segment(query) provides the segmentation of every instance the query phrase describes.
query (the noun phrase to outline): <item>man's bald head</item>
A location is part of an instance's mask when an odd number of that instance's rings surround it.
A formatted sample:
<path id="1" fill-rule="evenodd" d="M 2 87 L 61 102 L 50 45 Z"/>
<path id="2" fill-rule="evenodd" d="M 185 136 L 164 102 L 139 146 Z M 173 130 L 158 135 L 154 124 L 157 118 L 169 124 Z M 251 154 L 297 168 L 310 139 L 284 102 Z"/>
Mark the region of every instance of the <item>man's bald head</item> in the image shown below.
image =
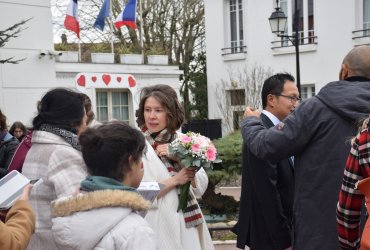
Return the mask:
<path id="1" fill-rule="evenodd" d="M 364 45 L 363 46 L 359 46 L 352 49 L 345 57 L 343 61 L 342 70 L 343 71 L 347 71 L 345 77 L 356 76 L 360 76 L 365 77 L 370 79 L 370 46 Z"/>

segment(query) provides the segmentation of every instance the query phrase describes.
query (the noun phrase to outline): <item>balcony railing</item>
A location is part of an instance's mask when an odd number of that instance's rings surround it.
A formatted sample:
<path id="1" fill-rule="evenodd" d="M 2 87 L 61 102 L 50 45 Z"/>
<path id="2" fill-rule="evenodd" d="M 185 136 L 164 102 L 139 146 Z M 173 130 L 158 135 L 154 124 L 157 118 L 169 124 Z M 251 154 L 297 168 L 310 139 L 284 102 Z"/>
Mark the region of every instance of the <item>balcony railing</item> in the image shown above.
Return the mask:
<path id="1" fill-rule="evenodd" d="M 308 30 L 308 36 L 306 37 L 304 37 L 304 31 L 299 31 L 298 35 L 298 39 L 299 45 L 316 44 L 317 44 L 317 36 L 315 36 L 314 30 Z M 287 47 L 294 46 L 290 40 L 286 37 L 280 37 L 280 40 L 275 41 L 271 42 L 272 44 L 272 49 L 284 47 Z M 294 31 L 291 38 L 294 39 L 295 33 Z M 286 35 L 288 34 L 283 34 Z"/>
<path id="2" fill-rule="evenodd" d="M 366 37 L 370 37 L 370 27 L 369 29 L 357 30 L 353 31 L 352 34 L 352 39 L 356 40 L 357 39 Z"/>
<path id="3" fill-rule="evenodd" d="M 248 52 L 246 50 L 247 46 L 233 46 L 235 47 L 224 48 L 220 49 L 222 50 L 222 55 L 226 55 L 240 53 L 244 53 Z"/>

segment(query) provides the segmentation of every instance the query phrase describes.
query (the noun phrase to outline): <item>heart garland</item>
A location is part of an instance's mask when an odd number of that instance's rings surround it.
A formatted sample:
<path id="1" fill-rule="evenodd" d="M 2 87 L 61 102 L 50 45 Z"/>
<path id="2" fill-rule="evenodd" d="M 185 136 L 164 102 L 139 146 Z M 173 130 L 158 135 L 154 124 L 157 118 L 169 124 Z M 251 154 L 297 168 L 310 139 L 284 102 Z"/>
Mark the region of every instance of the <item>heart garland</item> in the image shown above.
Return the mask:
<path id="1" fill-rule="evenodd" d="M 112 80 L 112 77 L 108 74 L 103 74 L 101 77 L 102 80 L 107 87 L 111 82 Z M 86 79 L 85 75 L 80 75 L 80 76 L 77 80 L 77 84 L 82 87 L 85 87 L 86 85 Z M 136 81 L 131 75 L 130 77 L 129 75 L 128 80 L 129 87 L 135 87 L 136 85 Z M 91 76 L 91 81 L 95 83 L 98 81 L 97 76 Z M 121 76 L 117 76 L 115 80 L 119 83 L 121 83 L 123 79 Z"/>

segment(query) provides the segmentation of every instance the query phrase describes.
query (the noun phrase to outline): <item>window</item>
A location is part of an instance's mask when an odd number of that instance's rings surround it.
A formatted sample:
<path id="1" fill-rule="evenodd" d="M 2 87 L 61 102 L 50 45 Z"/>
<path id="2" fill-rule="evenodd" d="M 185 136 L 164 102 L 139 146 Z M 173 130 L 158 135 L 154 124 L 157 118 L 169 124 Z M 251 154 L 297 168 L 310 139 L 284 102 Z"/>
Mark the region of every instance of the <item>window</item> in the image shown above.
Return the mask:
<path id="1" fill-rule="evenodd" d="M 127 91 L 102 91 L 98 90 L 96 93 L 96 102 L 97 116 L 97 120 L 103 122 L 101 121 L 119 120 L 124 121 L 129 123 L 130 119 L 129 110 L 129 95 Z"/>
<path id="2" fill-rule="evenodd" d="M 370 0 L 363 0 L 363 24 L 364 36 L 370 36 Z"/>
<path id="3" fill-rule="evenodd" d="M 245 105 L 245 90 L 243 89 L 237 89 L 235 90 L 229 90 L 230 98 L 230 102 L 231 106 L 238 106 Z"/>
<path id="4" fill-rule="evenodd" d="M 370 0 L 359 0 L 357 1 L 356 2 L 356 18 L 357 16 L 356 24 L 356 28 L 357 29 L 352 32 L 352 39 L 354 39 L 355 45 L 360 45 L 367 44 L 369 43 L 370 31 Z"/>
<path id="5" fill-rule="evenodd" d="M 304 100 L 310 98 L 310 97 L 315 96 L 315 86 L 313 85 L 305 85 L 301 87 L 301 94 L 302 100 Z"/>
<path id="6" fill-rule="evenodd" d="M 230 16 L 230 41 L 231 53 L 243 52 L 244 50 L 244 40 L 243 19 L 243 0 L 229 0 Z"/>
<path id="7" fill-rule="evenodd" d="M 234 130 L 238 130 L 240 128 L 239 125 L 243 118 L 244 112 L 242 111 L 233 111 L 233 128 Z"/>
<path id="8" fill-rule="evenodd" d="M 298 39 L 299 44 L 309 44 L 316 43 L 315 39 L 314 26 L 314 0 L 298 0 L 297 6 L 299 14 L 299 24 L 298 31 L 299 41 Z M 295 34 L 295 0 L 280 0 L 280 8 L 288 18 L 285 33 L 285 35 L 289 35 L 291 36 Z M 289 46 L 292 45 L 287 38 L 281 38 L 281 47 Z"/>

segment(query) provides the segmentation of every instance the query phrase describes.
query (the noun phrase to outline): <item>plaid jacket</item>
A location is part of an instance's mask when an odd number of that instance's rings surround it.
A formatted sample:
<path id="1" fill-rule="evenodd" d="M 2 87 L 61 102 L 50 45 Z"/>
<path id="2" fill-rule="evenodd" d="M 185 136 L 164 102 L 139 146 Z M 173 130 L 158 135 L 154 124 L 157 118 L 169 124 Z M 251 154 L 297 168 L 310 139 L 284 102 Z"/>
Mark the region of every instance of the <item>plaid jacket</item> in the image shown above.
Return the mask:
<path id="1" fill-rule="evenodd" d="M 370 176 L 370 134 L 368 125 L 362 129 L 353 142 L 346 164 L 343 180 L 339 196 L 339 201 L 337 207 L 337 224 L 339 241 L 342 249 L 358 249 L 360 245 L 360 224 L 361 208 L 364 197 L 359 190 L 355 189 L 355 184 L 360 180 Z"/>
<path id="2" fill-rule="evenodd" d="M 22 173 L 30 179 L 42 178 L 44 182 L 32 189 L 30 197 L 30 203 L 33 208 L 36 215 L 36 228 L 35 233 L 32 237 L 27 250 L 33 250 L 46 249 L 50 250 L 57 249 L 53 239 L 51 228 L 52 228 L 51 215 L 51 201 L 58 198 L 70 195 L 78 189 L 82 180 L 87 176 L 86 169 L 81 153 L 75 149 L 61 137 L 51 133 L 43 131 L 34 131 L 32 138 L 32 146 L 27 155 L 23 167 Z"/>

